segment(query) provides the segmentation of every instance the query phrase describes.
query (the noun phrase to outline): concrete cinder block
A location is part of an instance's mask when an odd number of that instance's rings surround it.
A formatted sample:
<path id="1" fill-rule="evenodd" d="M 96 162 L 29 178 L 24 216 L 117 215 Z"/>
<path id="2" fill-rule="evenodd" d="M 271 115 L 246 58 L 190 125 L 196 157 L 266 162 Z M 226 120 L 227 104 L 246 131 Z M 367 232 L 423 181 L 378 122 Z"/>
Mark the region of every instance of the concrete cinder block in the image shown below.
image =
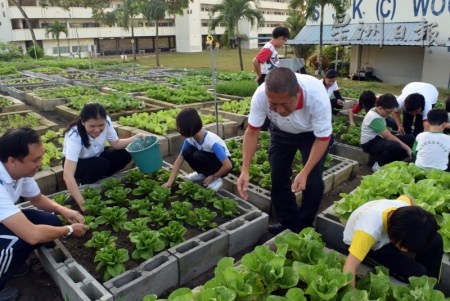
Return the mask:
<path id="1" fill-rule="evenodd" d="M 43 170 L 36 173 L 34 177 L 41 191 L 41 193 L 47 195 L 47 194 L 51 194 L 57 191 L 57 184 L 56 177 L 55 173 L 51 170 Z"/>
<path id="2" fill-rule="evenodd" d="M 450 261 L 449 254 L 444 254 L 443 256 L 441 270 L 441 279 L 440 283 L 437 284 L 437 289 L 441 290 L 446 296 L 450 295 Z"/>
<path id="3" fill-rule="evenodd" d="M 52 167 L 51 170 L 55 173 L 56 181 L 56 191 L 62 191 L 67 189 L 65 182 L 63 178 L 63 166 L 61 165 L 57 165 L 59 166 Z"/>
<path id="4" fill-rule="evenodd" d="M 62 281 L 61 276 L 57 273 L 57 270 L 75 261 L 68 251 L 64 246 L 59 240 L 54 240 L 54 246 L 43 246 L 36 250 L 37 255 L 47 272 L 55 282 L 59 286 Z"/>
<path id="5" fill-rule="evenodd" d="M 344 224 L 330 218 L 324 213 L 320 213 L 316 218 L 315 225 L 316 231 L 322 235 L 322 239 L 327 243 L 327 245 L 340 252 L 346 252 L 348 248 L 343 242 L 343 236 Z"/>
<path id="6" fill-rule="evenodd" d="M 185 138 L 182 136 L 177 132 L 173 133 L 169 133 L 163 136 L 167 139 L 168 143 L 169 155 L 179 154 L 177 153 L 179 153 L 184 142 Z"/>
<path id="7" fill-rule="evenodd" d="M 225 197 L 227 197 L 234 200 L 238 203 L 238 210 L 240 215 L 242 215 L 248 213 L 252 211 L 259 211 L 259 209 L 258 208 L 247 201 L 245 201 L 238 196 L 230 192 L 225 190 L 218 191 L 218 195 Z"/>
<path id="8" fill-rule="evenodd" d="M 231 221 L 219 226 L 221 230 L 228 234 L 228 256 L 232 256 L 248 247 L 254 245 L 267 230 L 269 218 L 267 214 L 258 210 L 256 211 L 249 212 Z"/>
<path id="9" fill-rule="evenodd" d="M 168 252 L 164 251 L 141 264 L 138 268 L 124 273 L 104 283 L 104 287 L 110 291 L 116 300 L 126 299 L 127 300 L 142 300 L 145 295 L 152 294 L 160 295 L 170 289 L 177 287 L 179 282 L 179 277 L 178 260 Z"/>
<path id="10" fill-rule="evenodd" d="M 88 301 L 92 300 L 101 301 L 112 301 L 114 296 L 109 292 L 85 270 L 82 266 L 75 262 L 73 262 L 57 270 L 57 272 L 61 280 L 58 284 L 65 299 L 72 301 Z"/>
<path id="11" fill-rule="evenodd" d="M 357 161 L 360 165 L 367 165 L 369 161 L 369 154 L 364 152 L 360 147 L 357 147 L 348 145 L 341 143 L 336 143 L 334 147 L 334 155 Z"/>
<path id="12" fill-rule="evenodd" d="M 181 244 L 169 249 L 169 252 L 175 256 L 178 260 L 179 268 L 179 285 L 182 286 L 186 284 L 191 280 L 201 274 L 214 267 L 221 258 L 228 255 L 228 234 L 223 232 L 217 228 L 215 228 L 204 233 Z"/>

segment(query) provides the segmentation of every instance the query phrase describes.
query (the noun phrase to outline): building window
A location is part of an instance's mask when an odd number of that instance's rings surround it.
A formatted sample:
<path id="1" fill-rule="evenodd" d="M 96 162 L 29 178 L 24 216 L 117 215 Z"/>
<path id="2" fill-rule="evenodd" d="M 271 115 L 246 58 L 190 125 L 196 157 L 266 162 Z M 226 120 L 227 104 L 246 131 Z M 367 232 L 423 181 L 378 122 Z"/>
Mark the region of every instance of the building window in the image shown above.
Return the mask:
<path id="1" fill-rule="evenodd" d="M 69 47 L 67 46 L 61 46 L 59 47 L 60 51 L 61 54 L 68 53 L 69 53 Z M 53 54 L 56 54 L 57 56 L 58 52 L 58 47 L 53 47 Z"/>

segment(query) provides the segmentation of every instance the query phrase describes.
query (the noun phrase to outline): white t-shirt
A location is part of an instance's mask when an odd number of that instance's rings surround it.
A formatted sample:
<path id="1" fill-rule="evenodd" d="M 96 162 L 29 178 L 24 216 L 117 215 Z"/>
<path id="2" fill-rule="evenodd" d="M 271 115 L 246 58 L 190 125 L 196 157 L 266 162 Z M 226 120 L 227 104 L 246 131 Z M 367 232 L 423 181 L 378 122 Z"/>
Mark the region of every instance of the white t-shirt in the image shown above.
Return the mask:
<path id="1" fill-rule="evenodd" d="M 413 152 L 417 152 L 415 164 L 419 167 L 424 168 L 433 168 L 441 170 L 446 170 L 448 167 L 448 160 L 450 152 L 450 136 L 445 134 L 441 132 L 423 132 L 417 135 L 413 148 Z"/>
<path id="2" fill-rule="evenodd" d="M 391 200 L 386 199 L 371 201 L 366 203 L 357 208 L 351 215 L 345 226 L 343 234 L 343 240 L 346 245 L 350 245 L 350 253 L 360 260 L 362 260 L 370 249 L 377 250 L 389 243 L 391 243 L 387 232 L 387 216 L 389 212 L 398 208 L 411 205 L 410 200 L 405 200 L 405 197 L 400 197 L 403 199 Z"/>
<path id="3" fill-rule="evenodd" d="M 290 133 L 295 134 L 307 132 L 313 132 L 316 137 L 321 138 L 326 138 L 330 136 L 332 132 L 331 115 L 331 107 L 329 99 L 322 82 L 311 75 L 297 74 L 296 75 L 300 87 L 298 103 L 295 111 L 288 116 L 284 117 L 275 112 L 270 110 L 265 90 L 265 83 L 261 84 L 257 89 L 254 94 L 251 101 L 251 107 L 248 119 L 249 126 L 255 128 L 260 128 L 264 123 L 266 116 L 276 126 L 281 130 Z"/>
<path id="4" fill-rule="evenodd" d="M 340 90 L 339 89 L 339 88 L 337 84 L 337 81 L 335 81 L 331 86 L 327 88 L 327 86 L 326 88 L 324 84 L 324 88 L 325 87 L 329 97 L 330 99 L 333 95 L 334 91 Z"/>
<path id="5" fill-rule="evenodd" d="M 15 181 L 11 177 L 2 162 L 0 162 L 0 222 L 9 217 L 21 211 L 15 204 L 18 201 L 20 196 L 29 198 L 34 197 L 40 194 L 40 190 L 34 178 L 30 177 L 25 177 Z"/>
<path id="6" fill-rule="evenodd" d="M 182 154 L 183 150 L 189 146 L 193 146 L 197 149 L 215 154 L 219 161 L 222 161 L 227 158 L 231 156 L 229 151 L 224 141 L 218 136 L 214 133 L 205 130 L 206 133 L 203 140 L 200 142 L 198 142 L 192 137 L 185 139 L 184 143 L 180 152 Z"/>
<path id="7" fill-rule="evenodd" d="M 397 99 L 399 106 L 396 111 L 403 111 L 405 108 L 405 100 L 407 96 L 414 93 L 418 93 L 424 96 L 425 102 L 423 113 L 422 111 L 423 120 L 427 120 L 427 116 L 428 112 L 432 109 L 432 105 L 436 103 L 438 99 L 439 93 L 437 89 L 432 85 L 427 83 L 421 82 L 413 82 L 406 85 L 403 89 L 401 95 Z"/>
<path id="8" fill-rule="evenodd" d="M 119 138 L 115 130 L 112 125 L 111 120 L 109 116 L 107 116 L 106 121 L 106 126 L 104 131 L 97 137 L 93 138 L 88 135 L 90 143 L 90 147 L 88 148 L 85 147 L 82 142 L 76 126 L 73 127 L 66 133 L 64 138 L 63 153 L 66 159 L 77 163 L 79 158 L 84 159 L 88 158 L 97 157 L 104 151 L 105 147 L 105 142 L 108 141 L 110 142 L 118 140 Z"/>
<path id="9" fill-rule="evenodd" d="M 276 49 L 271 42 L 267 42 L 256 56 L 256 57 L 261 64 L 262 64 L 261 69 L 261 74 L 266 74 L 266 75 L 272 70 L 278 67 L 279 66 L 279 62 L 278 53 Z"/>

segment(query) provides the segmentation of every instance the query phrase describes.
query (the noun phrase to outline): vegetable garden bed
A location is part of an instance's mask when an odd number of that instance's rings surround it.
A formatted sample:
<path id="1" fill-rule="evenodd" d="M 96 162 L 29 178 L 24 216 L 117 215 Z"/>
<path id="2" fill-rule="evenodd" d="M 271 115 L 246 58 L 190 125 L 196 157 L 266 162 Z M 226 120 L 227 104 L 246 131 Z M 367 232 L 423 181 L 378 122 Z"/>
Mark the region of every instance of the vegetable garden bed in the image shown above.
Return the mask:
<path id="1" fill-rule="evenodd" d="M 343 252 L 347 249 L 342 240 L 343 238 L 344 222 L 354 210 L 364 203 L 372 200 L 381 199 L 395 199 L 402 194 L 406 194 L 413 197 L 417 205 L 434 214 L 440 227 L 440 232 L 444 241 L 444 249 L 445 253 L 442 263 L 442 269 L 441 282 L 438 287 L 447 294 L 450 294 L 450 260 L 449 256 L 450 248 L 450 238 L 448 228 L 450 225 L 450 209 L 447 204 L 450 202 L 450 174 L 444 171 L 432 170 L 422 170 L 413 164 L 408 164 L 404 162 L 394 162 L 384 166 L 380 170 L 373 174 L 364 178 L 361 182 L 360 186 L 350 194 L 342 194 L 342 199 L 318 215 L 316 221 L 316 230 L 322 234 L 324 241 L 336 250 Z"/>
<path id="2" fill-rule="evenodd" d="M 47 119 L 36 113 L 29 110 L 15 112 L 5 113 L 0 114 L 0 135 L 2 135 L 9 129 L 21 127 L 30 127 L 36 130 L 40 134 L 44 134 L 48 129 L 55 130 L 58 126 L 57 124 Z"/>
<path id="3" fill-rule="evenodd" d="M 398 301 L 402 300 L 442 301 L 447 300 L 442 292 L 433 289 L 436 283 L 435 279 L 424 276 L 420 277 L 411 277 L 408 284 L 403 284 L 389 276 L 386 269 L 382 267 L 376 267 L 374 271 L 363 265 L 359 267 L 358 273 L 363 272 L 363 277 L 357 284 L 357 289 L 351 288 L 352 275 L 342 271 L 345 260 L 345 256 L 325 247 L 325 243 L 313 228 L 307 228 L 298 234 L 287 231 L 283 232 L 261 246 L 257 246 L 253 252 L 245 254 L 239 262 L 235 263 L 233 258 L 226 257 L 220 260 L 215 269 L 214 277 L 202 285 L 193 289 L 185 288 L 180 288 L 174 291 L 165 299 L 158 299 L 156 295 L 146 296 L 145 301 L 170 300 L 262 300 L 272 301 L 281 300 L 291 301 L 324 300 L 342 301 L 359 300 L 383 300 Z"/>
<path id="4" fill-rule="evenodd" d="M 121 117 L 119 120 L 117 129 L 120 136 L 125 138 L 137 133 L 139 129 L 144 133 L 155 135 L 157 134 L 163 156 L 176 154 L 180 151 L 185 138 L 177 132 L 175 124 L 175 119 L 181 109 L 177 109 L 163 110 L 149 114 L 147 113 L 139 113 L 126 117 Z M 203 123 L 205 129 L 215 133 L 222 138 L 227 138 L 237 136 L 237 125 L 235 122 L 226 120 L 219 117 L 219 128 L 217 133 L 215 117 L 212 115 L 200 113 Z"/>
<path id="5" fill-rule="evenodd" d="M 183 182 L 177 181 L 172 190 L 159 187 L 168 176 L 168 170 L 145 176 L 138 180 L 143 175 L 136 170 L 129 172 L 121 181 L 127 187 L 121 188 L 120 180 L 110 178 L 99 186 L 82 186 L 85 195 L 88 211 L 97 218 L 85 217 L 86 221 L 97 234 L 89 233 L 86 237 L 57 241 L 53 248 L 40 248 L 39 256 L 44 266 L 60 288 L 63 295 L 72 300 L 109 300 L 126 297 L 130 300 L 139 300 L 149 293 L 160 294 L 167 290 L 184 284 L 213 267 L 221 257 L 230 256 L 255 243 L 266 230 L 268 221 L 268 216 L 249 204 L 226 192 L 218 194 L 189 181 Z M 96 189 L 105 189 L 109 188 L 104 197 L 97 197 Z M 65 198 L 64 194 L 56 194 L 54 199 L 62 202 Z M 95 246 L 99 247 L 102 240 L 105 247 L 96 252 Z M 173 243 L 168 249 L 158 254 L 169 242 Z M 109 233 L 104 232 L 110 225 L 118 231 L 111 229 Z M 109 264 L 116 264 L 115 268 L 104 269 Z M 101 270 L 95 271 L 95 264 L 100 264 Z M 230 217 L 231 212 L 237 212 L 237 217 Z M 104 276 L 113 278 L 104 282 Z M 127 260 L 130 255 L 135 261 Z M 175 217 L 179 220 L 170 222 Z M 84 247 L 85 242 L 91 247 Z M 131 200 L 127 200 L 124 194 L 128 196 Z"/>
<path id="6" fill-rule="evenodd" d="M 17 99 L 21 101 L 26 101 L 26 93 L 32 91 L 39 89 L 48 88 L 52 88 L 65 87 L 65 85 L 61 85 L 55 82 L 45 82 L 47 83 L 39 84 L 22 85 L 16 86 L 8 86 L 4 88 L 3 92 L 4 92 Z"/>
<path id="7" fill-rule="evenodd" d="M 21 111 L 26 110 L 26 105 L 21 101 L 12 97 L 8 96 L 4 96 L 0 95 L 0 113 L 7 113 Z"/>

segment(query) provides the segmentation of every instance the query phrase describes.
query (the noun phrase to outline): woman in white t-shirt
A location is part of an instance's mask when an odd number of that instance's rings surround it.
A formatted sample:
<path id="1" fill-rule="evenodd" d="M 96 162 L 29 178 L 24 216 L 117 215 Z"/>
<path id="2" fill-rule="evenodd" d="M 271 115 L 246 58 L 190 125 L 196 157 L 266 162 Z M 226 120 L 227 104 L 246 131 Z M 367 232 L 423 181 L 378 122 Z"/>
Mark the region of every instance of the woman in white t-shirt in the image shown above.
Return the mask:
<path id="1" fill-rule="evenodd" d="M 328 69 L 325 73 L 324 77 L 322 81 L 324 85 L 328 95 L 330 99 L 332 110 L 333 115 L 335 115 L 344 107 L 345 101 L 341 95 L 339 91 L 339 87 L 338 87 L 336 79 L 337 79 L 337 71 L 333 69 Z"/>
<path id="2" fill-rule="evenodd" d="M 112 125 L 111 120 L 103 106 L 97 103 L 88 103 L 82 109 L 79 117 L 69 124 L 64 133 L 63 157 L 63 177 L 67 187 L 72 196 L 81 208 L 84 202 L 84 199 L 80 192 L 78 184 L 91 184 L 103 178 L 110 176 L 125 167 L 131 160 L 131 155 L 124 149 L 141 134 L 125 139 L 120 139 Z M 107 141 L 111 147 L 104 146 Z"/>

